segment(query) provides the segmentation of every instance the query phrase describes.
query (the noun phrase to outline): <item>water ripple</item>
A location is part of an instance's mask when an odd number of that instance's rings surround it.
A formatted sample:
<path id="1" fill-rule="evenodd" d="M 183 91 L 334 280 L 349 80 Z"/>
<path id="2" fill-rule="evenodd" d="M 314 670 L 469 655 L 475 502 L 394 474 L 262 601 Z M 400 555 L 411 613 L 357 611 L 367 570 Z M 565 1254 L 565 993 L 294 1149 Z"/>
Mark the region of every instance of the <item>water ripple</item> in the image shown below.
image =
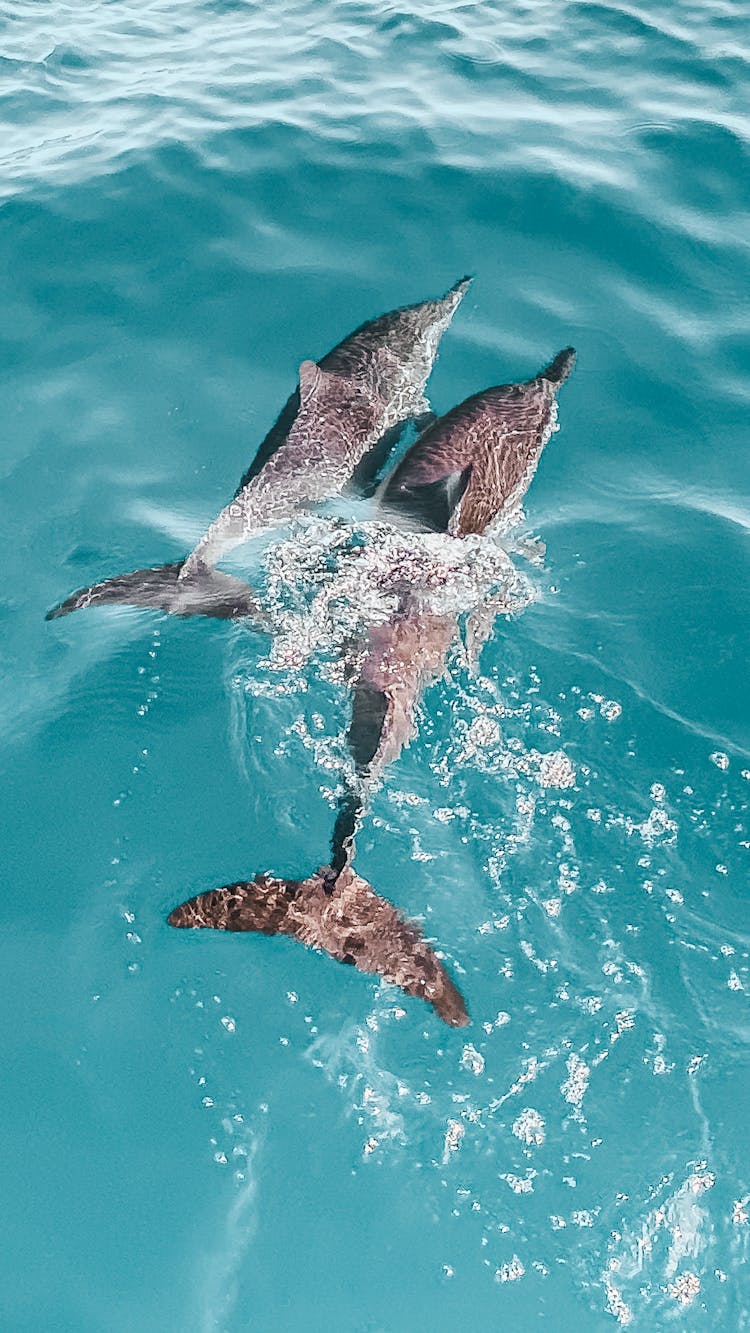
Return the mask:
<path id="1" fill-rule="evenodd" d="M 742 1281 L 750 1244 L 745 1105 L 750 946 L 745 920 L 750 789 L 748 693 L 750 42 L 743 0 L 588 3 L 584 0 L 326 0 L 18 1 L 0 39 L 0 230 L 3 585 L 0 640 L 6 1040 L 3 1105 L 9 1230 L 3 1256 L 4 1309 L 12 1327 L 246 1329 L 388 1328 L 494 1326 L 748 1328 Z M 528 501 L 528 529 L 548 546 L 533 605 L 499 623 L 473 675 L 460 651 L 423 700 L 418 735 L 375 798 L 358 840 L 358 868 L 435 938 L 470 999 L 472 1028 L 450 1034 L 419 1005 L 288 941 L 169 931 L 165 914 L 188 894 L 266 868 L 298 875 L 324 859 L 346 751 L 347 690 L 320 665 L 280 664 L 248 629 L 107 609 L 46 625 L 43 612 L 68 591 L 109 573 L 180 557 L 229 496 L 308 357 L 319 357 L 361 319 L 445 288 L 467 270 L 478 277 L 443 345 L 429 391 L 440 412 L 484 385 L 527 375 L 569 342 L 580 355 Z M 46 1256 L 29 1282 L 29 1254 Z"/>
<path id="2" fill-rule="evenodd" d="M 664 120 L 669 126 L 690 128 L 703 109 L 714 125 L 723 124 L 748 137 L 747 76 L 738 78 L 737 59 L 747 50 L 739 7 L 724 14 L 725 39 L 734 38 L 726 55 L 704 46 L 711 16 L 681 4 L 679 22 L 669 13 L 647 16 L 634 9 L 593 4 L 415 5 L 405 12 L 377 3 L 341 6 L 326 3 L 311 10 L 305 0 L 285 0 L 270 13 L 264 4 L 170 6 L 162 0 L 148 8 L 56 5 L 54 29 L 39 7 L 28 0 L 16 6 L 14 28 L 6 36 L 3 53 L 13 77 L 2 98 L 5 126 L 2 160 L 6 195 L 105 170 L 122 154 L 172 140 L 203 143 L 222 130 L 283 124 L 330 140 L 352 125 L 373 139 L 416 123 L 443 137 L 460 124 L 461 151 L 476 165 L 506 161 L 508 135 L 520 134 L 529 150 L 572 152 L 603 172 L 615 172 L 618 160 L 638 155 L 638 144 L 625 138 L 639 121 Z M 616 86 L 610 76 L 613 58 L 619 71 Z"/>

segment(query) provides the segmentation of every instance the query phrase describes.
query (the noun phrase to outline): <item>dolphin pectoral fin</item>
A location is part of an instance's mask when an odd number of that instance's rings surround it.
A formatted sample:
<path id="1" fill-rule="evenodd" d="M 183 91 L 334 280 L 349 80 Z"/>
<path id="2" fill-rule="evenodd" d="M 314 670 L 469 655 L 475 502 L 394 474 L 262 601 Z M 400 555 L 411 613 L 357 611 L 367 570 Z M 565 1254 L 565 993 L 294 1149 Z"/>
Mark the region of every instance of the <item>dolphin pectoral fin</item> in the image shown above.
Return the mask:
<path id="1" fill-rule="evenodd" d="M 137 570 L 99 582 L 77 591 L 57 606 L 47 612 L 46 619 L 51 620 L 91 606 L 119 603 L 126 603 L 168 610 L 173 599 L 182 562 L 174 562 L 157 567 Z"/>
<path id="2" fill-rule="evenodd" d="M 212 569 L 201 569 L 199 573 L 186 579 L 179 577 L 184 562 L 174 562 L 157 567 L 138 570 L 97 583 L 78 591 L 47 613 L 46 619 L 51 620 L 91 606 L 121 604 L 153 608 L 182 617 L 200 615 L 223 619 L 251 617 L 263 629 L 264 616 L 252 591 L 242 580 Z"/>
<path id="3" fill-rule="evenodd" d="M 453 1027 L 464 1027 L 469 1021 L 464 999 L 417 925 L 404 919 L 388 901 L 378 894 L 347 865 L 332 883 L 328 866 L 303 881 L 284 881 L 270 875 L 260 875 L 252 882 L 238 883 L 202 894 L 175 908 L 167 919 L 172 926 L 256 932 L 289 936 L 367 974 L 378 975 L 409 995 L 427 1001 L 443 1021 Z"/>
<path id="4" fill-rule="evenodd" d="M 168 610 L 180 617 L 204 616 L 221 619 L 250 619 L 258 630 L 270 631 L 269 620 L 251 588 L 243 580 L 213 568 L 202 567 L 196 575 L 178 581 L 176 603 Z"/>

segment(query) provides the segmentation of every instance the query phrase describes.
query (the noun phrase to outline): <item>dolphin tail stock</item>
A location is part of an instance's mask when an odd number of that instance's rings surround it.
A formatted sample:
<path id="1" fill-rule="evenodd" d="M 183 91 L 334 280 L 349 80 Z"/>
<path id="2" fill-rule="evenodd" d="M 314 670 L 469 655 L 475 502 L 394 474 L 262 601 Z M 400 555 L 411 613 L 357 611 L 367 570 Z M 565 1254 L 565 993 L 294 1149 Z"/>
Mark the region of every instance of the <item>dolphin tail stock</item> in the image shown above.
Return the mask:
<path id="1" fill-rule="evenodd" d="M 180 928 L 203 928 L 289 936 L 367 974 L 378 975 L 407 994 L 425 1000 L 445 1023 L 456 1028 L 469 1024 L 464 998 L 417 925 L 402 917 L 390 902 L 376 894 L 370 885 L 348 865 L 332 880 L 332 867 L 325 867 L 304 880 L 282 880 L 270 874 L 257 875 L 253 881 L 236 883 L 198 895 L 175 908 L 167 918 L 170 925 Z"/>
<path id="2" fill-rule="evenodd" d="M 251 589 L 242 580 L 203 566 L 197 574 L 186 579 L 179 577 L 184 562 L 180 561 L 116 576 L 81 589 L 47 612 L 46 619 L 51 620 L 91 606 L 121 604 L 153 608 L 182 617 L 200 615 L 223 619 L 251 617 L 261 629 L 265 626 L 265 617 Z"/>
<path id="3" fill-rule="evenodd" d="M 567 347 L 558 353 L 554 358 L 551 363 L 539 372 L 536 378 L 545 380 L 558 386 L 565 382 L 574 368 L 576 357 L 576 353 L 574 347 Z"/>

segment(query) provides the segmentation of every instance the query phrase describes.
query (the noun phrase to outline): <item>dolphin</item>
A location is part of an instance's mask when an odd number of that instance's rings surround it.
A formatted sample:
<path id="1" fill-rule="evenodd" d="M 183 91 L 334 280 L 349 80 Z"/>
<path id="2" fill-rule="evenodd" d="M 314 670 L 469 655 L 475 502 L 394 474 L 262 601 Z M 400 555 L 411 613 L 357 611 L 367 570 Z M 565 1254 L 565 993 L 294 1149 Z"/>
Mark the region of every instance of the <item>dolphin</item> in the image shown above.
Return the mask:
<path id="1" fill-rule="evenodd" d="M 406 920 L 353 870 L 355 836 L 371 792 L 386 768 L 414 736 L 416 703 L 425 687 L 444 672 L 447 656 L 459 633 L 458 612 L 434 612 L 420 582 L 401 578 L 397 608 L 384 623 L 370 625 L 352 684 L 352 713 L 347 738 L 355 775 L 342 793 L 332 834 L 330 863 L 303 880 L 284 880 L 270 874 L 203 893 L 174 908 L 168 919 L 170 925 L 289 935 L 367 973 L 374 974 L 429 1003 L 444 1022 L 458 1028 L 470 1022 L 463 996 L 416 924 Z M 466 400 L 424 431 L 385 483 L 380 502 L 397 517 L 412 517 L 459 538 L 485 531 L 520 503 L 556 422 L 556 393 L 573 368 L 576 353 L 569 347 L 529 381 L 490 388 Z"/>
<path id="2" fill-rule="evenodd" d="M 514 511 L 529 487 L 543 449 L 557 425 L 557 392 L 568 377 L 576 360 L 573 347 L 562 350 L 551 363 L 527 381 L 491 387 L 469 398 L 427 427 L 387 478 L 378 496 L 383 509 L 407 510 L 412 519 L 420 518 L 426 527 L 459 535 L 484 532 L 495 520 Z"/>
<path id="3" fill-rule="evenodd" d="M 364 323 L 318 362 L 303 361 L 299 370 L 299 383 L 261 445 L 233 500 L 217 516 L 185 560 L 110 578 L 76 592 L 46 614 L 49 620 L 92 605 L 120 602 L 153 607 L 182 616 L 201 614 L 222 618 L 259 615 L 259 605 L 244 581 L 216 571 L 215 565 L 233 549 L 258 533 L 285 524 L 300 507 L 314 505 L 338 495 L 370 456 L 388 448 L 408 420 L 432 416 L 424 392 L 441 340 L 472 279 L 465 277 L 440 298 L 404 307 Z"/>

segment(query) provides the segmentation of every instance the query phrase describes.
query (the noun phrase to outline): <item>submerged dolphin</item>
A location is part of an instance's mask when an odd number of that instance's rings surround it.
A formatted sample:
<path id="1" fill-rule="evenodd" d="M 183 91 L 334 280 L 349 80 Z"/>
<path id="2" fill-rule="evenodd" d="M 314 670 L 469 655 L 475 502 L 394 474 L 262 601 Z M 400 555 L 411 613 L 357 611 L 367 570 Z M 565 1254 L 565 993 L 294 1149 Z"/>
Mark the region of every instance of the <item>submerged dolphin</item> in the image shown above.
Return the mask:
<path id="1" fill-rule="evenodd" d="M 440 1018 L 453 1027 L 469 1023 L 464 999 L 416 924 L 406 921 L 353 870 L 354 837 L 374 783 L 414 735 L 416 703 L 424 686 L 441 674 L 458 630 L 458 613 L 432 613 L 418 583 L 402 590 L 397 611 L 385 623 L 371 626 L 353 686 L 352 718 L 347 737 L 356 775 L 341 797 L 332 837 L 330 864 L 304 880 L 283 880 L 268 874 L 199 895 L 172 910 L 170 925 L 290 935 L 368 973 L 373 973 L 431 1004 Z M 426 430 L 394 471 L 383 490 L 383 503 L 401 514 L 416 513 L 433 525 L 459 536 L 483 531 L 522 499 L 555 423 L 557 390 L 571 372 L 576 355 L 569 347 L 531 381 L 491 388 L 465 401 Z"/>
<path id="2" fill-rule="evenodd" d="M 204 614 L 224 618 L 257 614 L 259 607 L 246 583 L 213 569 L 219 560 L 254 534 L 286 523 L 301 506 L 319 503 L 340 493 L 366 457 L 384 443 L 393 442 L 394 434 L 410 419 L 423 417 L 430 410 L 424 394 L 440 341 L 471 281 L 464 277 L 441 298 L 404 307 L 363 324 L 317 363 L 305 360 L 300 367 L 299 383 L 262 444 L 236 495 L 211 524 L 187 559 L 109 579 L 78 591 L 48 613 L 48 620 L 91 605 L 119 602 L 155 607 L 178 615 Z"/>

